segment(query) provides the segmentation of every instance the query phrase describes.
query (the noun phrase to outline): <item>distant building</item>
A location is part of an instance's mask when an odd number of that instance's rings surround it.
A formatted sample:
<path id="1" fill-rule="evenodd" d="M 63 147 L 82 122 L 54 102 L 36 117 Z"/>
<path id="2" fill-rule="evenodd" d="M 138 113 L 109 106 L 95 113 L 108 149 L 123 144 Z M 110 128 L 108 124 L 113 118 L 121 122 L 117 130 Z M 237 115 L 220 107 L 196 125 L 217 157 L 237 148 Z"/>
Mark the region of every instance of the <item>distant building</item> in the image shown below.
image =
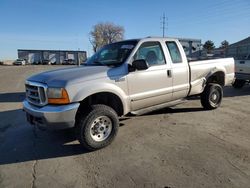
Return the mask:
<path id="1" fill-rule="evenodd" d="M 238 42 L 232 44 L 227 47 L 226 52 L 226 56 L 229 57 L 234 57 L 236 59 L 244 59 L 249 53 L 250 55 L 250 37 L 247 38 L 242 40 Z"/>
<path id="2" fill-rule="evenodd" d="M 58 64 L 62 64 L 65 60 L 70 60 L 74 62 L 76 64 L 81 63 L 87 59 L 87 55 L 86 51 L 82 51 L 62 50 L 36 50 L 22 49 L 18 49 L 18 58 L 23 59 L 24 59 L 29 63 L 40 63 L 44 61 L 44 60 L 49 61 L 52 63 Z"/>

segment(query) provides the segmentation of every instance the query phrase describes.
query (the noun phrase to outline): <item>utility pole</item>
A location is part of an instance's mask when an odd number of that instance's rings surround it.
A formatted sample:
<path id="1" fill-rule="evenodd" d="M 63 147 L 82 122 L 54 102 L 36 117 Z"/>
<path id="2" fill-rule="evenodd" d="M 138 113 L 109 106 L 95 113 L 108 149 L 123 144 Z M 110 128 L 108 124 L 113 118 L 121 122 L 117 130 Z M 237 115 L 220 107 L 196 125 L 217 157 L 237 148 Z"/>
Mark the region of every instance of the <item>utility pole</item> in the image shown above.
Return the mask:
<path id="1" fill-rule="evenodd" d="M 165 13 L 164 13 L 162 18 L 161 19 L 162 21 L 161 22 L 162 36 L 165 37 L 165 30 L 168 28 L 166 27 L 168 24 L 168 19 L 165 15 Z M 167 19 L 167 23 L 166 21 Z"/>
<path id="2" fill-rule="evenodd" d="M 78 59 L 77 65 L 80 66 L 81 62 L 80 53 L 79 55 L 80 51 L 80 48 L 78 48 L 77 57 L 77 61 Z"/>

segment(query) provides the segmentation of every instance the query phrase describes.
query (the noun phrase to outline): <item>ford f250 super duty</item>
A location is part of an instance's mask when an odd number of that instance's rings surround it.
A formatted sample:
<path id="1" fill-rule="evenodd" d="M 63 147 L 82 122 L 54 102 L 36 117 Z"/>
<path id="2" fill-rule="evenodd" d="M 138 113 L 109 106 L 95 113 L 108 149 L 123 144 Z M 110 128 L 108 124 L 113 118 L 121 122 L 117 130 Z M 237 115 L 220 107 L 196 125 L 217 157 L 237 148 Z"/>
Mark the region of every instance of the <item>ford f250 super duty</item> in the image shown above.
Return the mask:
<path id="1" fill-rule="evenodd" d="M 49 71 L 32 76 L 26 80 L 26 98 L 23 103 L 23 107 L 26 112 L 28 121 L 32 124 L 41 127 L 56 129 L 70 128 L 74 127 L 76 131 L 76 135 L 80 143 L 88 150 L 94 150 L 102 148 L 110 144 L 117 134 L 119 125 L 119 117 L 123 116 L 129 113 L 139 114 L 149 111 L 178 104 L 189 96 L 200 95 L 201 104 L 206 110 L 216 109 L 221 103 L 223 95 L 222 87 L 233 83 L 234 77 L 234 59 L 230 58 L 196 61 L 188 62 L 184 51 L 180 43 L 177 39 L 165 38 L 143 38 L 145 39 L 127 40 L 110 44 L 103 47 L 82 65 L 83 66 Z"/>

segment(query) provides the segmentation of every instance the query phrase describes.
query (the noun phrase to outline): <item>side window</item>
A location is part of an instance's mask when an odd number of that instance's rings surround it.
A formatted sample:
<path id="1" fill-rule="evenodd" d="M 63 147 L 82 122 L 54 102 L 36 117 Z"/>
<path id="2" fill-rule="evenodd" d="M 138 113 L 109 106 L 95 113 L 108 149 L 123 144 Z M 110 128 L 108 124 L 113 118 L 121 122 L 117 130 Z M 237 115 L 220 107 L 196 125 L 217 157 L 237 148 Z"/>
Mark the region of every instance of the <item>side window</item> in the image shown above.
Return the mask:
<path id="1" fill-rule="evenodd" d="M 180 52 L 176 43 L 174 42 L 166 42 L 166 44 L 168 48 L 171 58 L 173 63 L 182 63 L 182 58 Z"/>
<path id="2" fill-rule="evenodd" d="M 157 65 L 161 65 L 165 64 L 165 58 L 163 54 L 163 52 L 161 46 L 159 42 L 145 42 L 140 46 L 138 50 L 134 56 L 134 60 L 143 59 L 149 64 L 149 66 Z"/>

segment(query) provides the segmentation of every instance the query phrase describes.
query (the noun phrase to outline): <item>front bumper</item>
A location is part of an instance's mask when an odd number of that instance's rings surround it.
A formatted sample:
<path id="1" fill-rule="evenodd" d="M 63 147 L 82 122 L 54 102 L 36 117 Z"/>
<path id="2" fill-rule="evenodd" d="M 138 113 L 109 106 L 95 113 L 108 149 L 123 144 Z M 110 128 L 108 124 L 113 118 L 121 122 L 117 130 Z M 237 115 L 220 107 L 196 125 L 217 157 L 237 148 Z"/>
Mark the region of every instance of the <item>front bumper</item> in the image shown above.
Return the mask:
<path id="1" fill-rule="evenodd" d="M 39 127 L 49 129 L 64 129 L 74 127 L 75 121 L 75 116 L 80 103 L 75 103 L 64 105 L 47 105 L 42 107 L 38 107 L 31 104 L 27 101 L 25 101 L 27 100 L 23 101 L 23 108 L 26 113 L 28 122 L 31 124 L 36 125 Z"/>

